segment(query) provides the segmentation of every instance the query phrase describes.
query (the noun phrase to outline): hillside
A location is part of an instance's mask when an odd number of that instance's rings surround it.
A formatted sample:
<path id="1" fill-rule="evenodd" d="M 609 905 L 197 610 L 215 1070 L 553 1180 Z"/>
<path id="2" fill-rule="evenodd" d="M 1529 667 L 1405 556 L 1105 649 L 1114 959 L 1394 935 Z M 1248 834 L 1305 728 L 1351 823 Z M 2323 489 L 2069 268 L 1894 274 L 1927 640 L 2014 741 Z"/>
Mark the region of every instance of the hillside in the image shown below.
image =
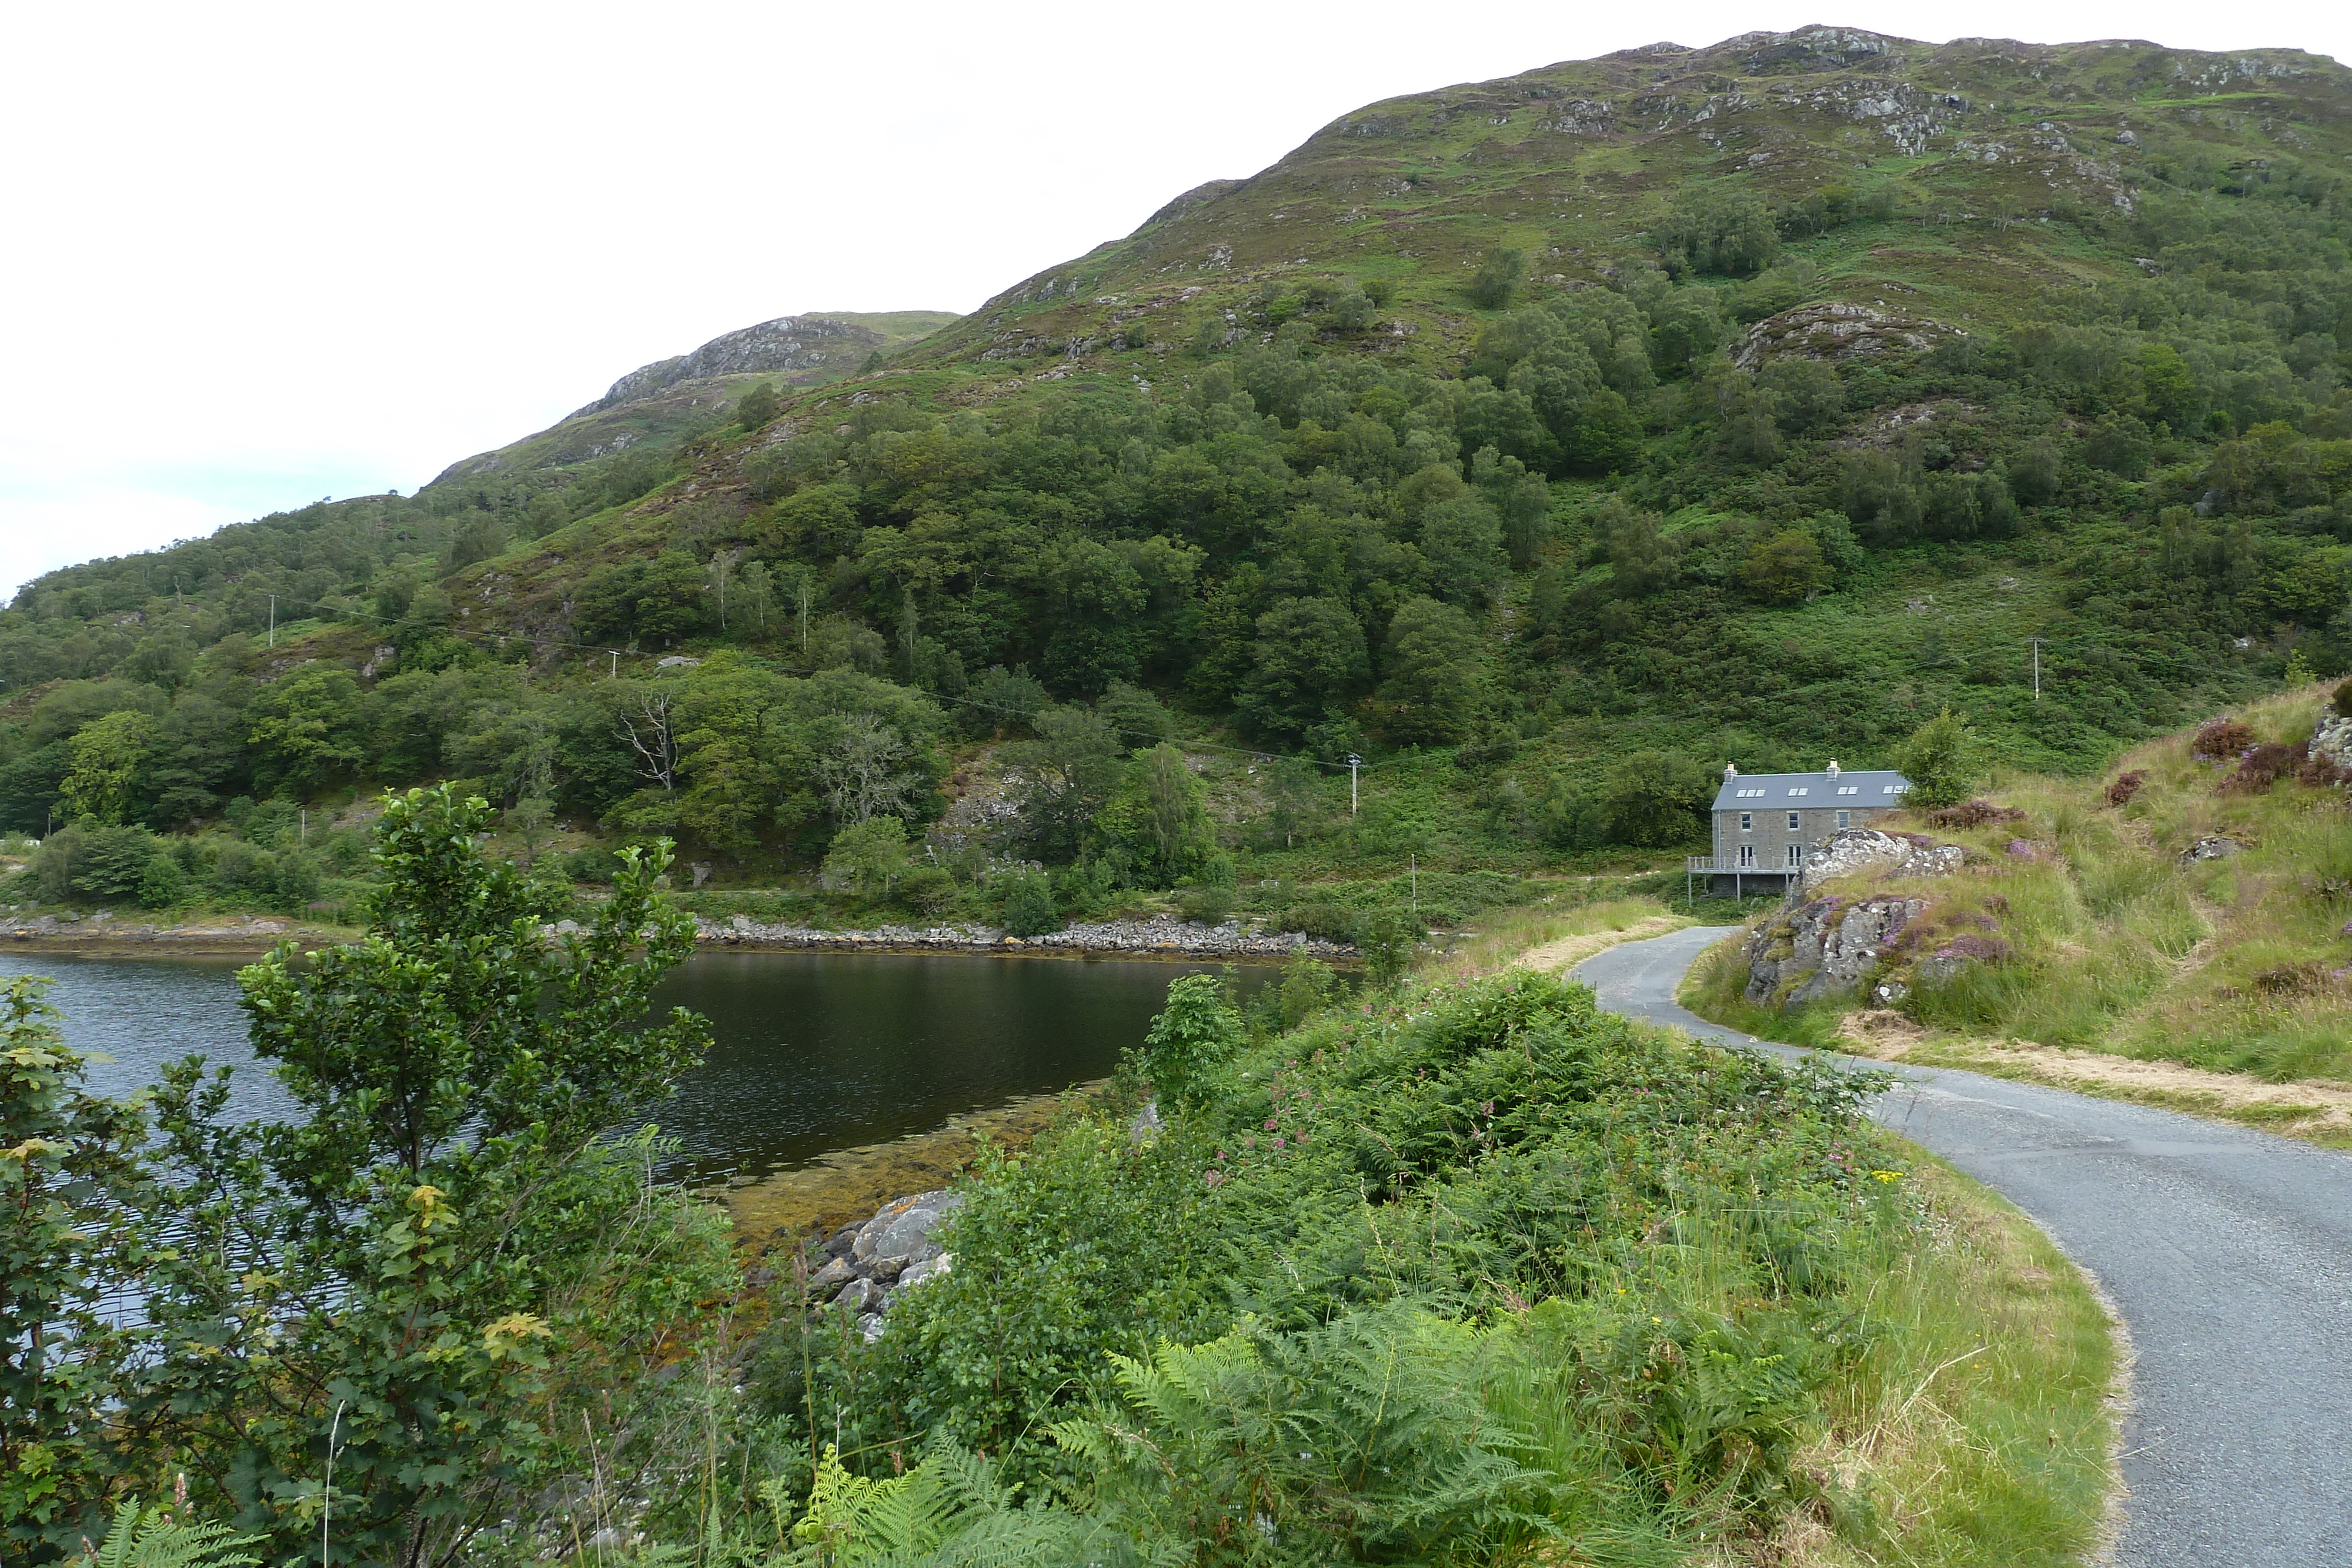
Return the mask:
<path id="1" fill-rule="evenodd" d="M 2352 660 L 2351 74 L 2288 49 L 2213 57 L 2140 43 L 1927 45 L 1818 27 L 1694 49 L 1667 45 L 1388 101 L 1341 118 L 1260 174 L 1186 192 L 1135 233 L 1024 281 L 960 321 L 768 323 L 637 373 L 553 430 L 456 465 L 419 495 L 318 507 L 162 553 L 51 573 L 0 616 L 1 825 L 37 831 L 61 809 L 79 727 L 114 709 L 152 721 L 123 810 L 159 827 L 203 820 L 241 795 L 343 799 L 366 785 L 456 774 L 615 834 L 678 833 L 738 882 L 804 871 L 878 808 L 919 832 L 965 785 L 990 735 L 1045 749 L 1061 786 L 1008 800 L 1015 849 L 1083 891 L 1236 875 L 1276 883 L 1423 864 L 1530 870 L 1612 846 L 1669 852 L 1696 835 L 1710 773 L 1877 759 L 1948 704 L 2011 766 L 2087 774 L 2125 745 Z M 1197 768 L 1237 747 L 1208 830 L 1180 855 L 1115 822 L 1127 745 L 1179 738 Z M 895 747 L 883 796 L 844 794 L 859 734 Z M 1347 755 L 1369 757 L 1364 818 L 1342 817 Z M 839 380 L 851 329 L 892 340 Z"/>
<path id="2" fill-rule="evenodd" d="M 1919 1059 L 2005 1041 L 2021 1067 L 2063 1051 L 2086 1051 L 2271 1081 L 2352 1080 L 2352 992 L 2347 989 L 2346 898 L 2352 890 L 2352 835 L 2344 818 L 2348 691 L 2304 688 L 2126 751 L 2102 775 L 2076 780 L 2012 773 L 1995 778 L 1979 803 L 1949 811 L 1908 813 L 1896 828 L 1964 847 L 1966 863 L 1948 875 L 1905 875 L 1870 867 L 1824 880 L 1757 919 L 1750 939 L 1719 948 L 1701 972 L 1692 1002 L 1711 1017 L 1819 1041 L 1831 1038 L 1850 1009 L 1895 1009 L 1901 1020 L 1865 1013 L 1853 1039 L 1893 1042 Z M 1810 1006 L 1801 926 L 1886 925 L 1879 911 L 1906 906 L 1864 956 L 1844 955 L 1860 977 Z M 2342 1141 L 2346 1095 L 2291 1092 L 2242 1100 L 2273 1123 L 2311 1120 Z M 2229 1086 L 2147 1076 L 2188 1098 Z M 2075 1077 L 2091 1073 L 2059 1058 L 2042 1065 Z"/>

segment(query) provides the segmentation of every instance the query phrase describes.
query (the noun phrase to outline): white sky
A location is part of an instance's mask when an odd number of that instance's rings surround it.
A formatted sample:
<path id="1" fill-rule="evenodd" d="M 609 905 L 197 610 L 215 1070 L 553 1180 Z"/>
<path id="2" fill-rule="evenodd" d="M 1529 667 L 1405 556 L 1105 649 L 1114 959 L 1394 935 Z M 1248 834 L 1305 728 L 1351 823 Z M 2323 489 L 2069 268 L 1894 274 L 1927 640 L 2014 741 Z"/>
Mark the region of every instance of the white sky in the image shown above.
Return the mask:
<path id="1" fill-rule="evenodd" d="M 52 566 L 145 548 L 322 497 L 415 489 L 453 461 L 546 426 L 628 370 L 760 319 L 813 309 L 970 308 L 1008 284 L 1130 229 L 1173 194 L 1210 178 L 1253 173 L 1347 110 L 1376 99 L 1659 40 L 1701 46 L 1740 32 L 1831 22 L 1909 37 L 2145 37 L 2182 47 L 2295 47 L 2344 58 L 2352 49 L 2352 6 L 2273 0 L 2231 4 L 1860 0 L 1835 9 L 1775 0 L 1597 8 L 1494 0 L 1437 5 L 1212 0 L 1172 5 L 876 4 L 193 5 L 26 5 L 11 13 L 0 108 L 0 594 Z"/>

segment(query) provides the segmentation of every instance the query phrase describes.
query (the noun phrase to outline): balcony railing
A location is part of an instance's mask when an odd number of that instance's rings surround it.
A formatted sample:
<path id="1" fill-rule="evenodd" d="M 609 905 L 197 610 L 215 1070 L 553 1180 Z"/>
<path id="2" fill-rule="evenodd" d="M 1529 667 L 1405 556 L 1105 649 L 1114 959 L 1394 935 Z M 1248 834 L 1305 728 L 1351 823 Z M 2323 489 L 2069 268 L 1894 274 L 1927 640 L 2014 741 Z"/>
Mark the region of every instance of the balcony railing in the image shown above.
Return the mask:
<path id="1" fill-rule="evenodd" d="M 1802 867 L 1784 865 L 1769 865 L 1755 862 L 1741 864 L 1735 860 L 1710 856 L 1687 856 L 1686 861 L 1686 874 L 1738 873 L 1783 876 L 1799 873 Z"/>

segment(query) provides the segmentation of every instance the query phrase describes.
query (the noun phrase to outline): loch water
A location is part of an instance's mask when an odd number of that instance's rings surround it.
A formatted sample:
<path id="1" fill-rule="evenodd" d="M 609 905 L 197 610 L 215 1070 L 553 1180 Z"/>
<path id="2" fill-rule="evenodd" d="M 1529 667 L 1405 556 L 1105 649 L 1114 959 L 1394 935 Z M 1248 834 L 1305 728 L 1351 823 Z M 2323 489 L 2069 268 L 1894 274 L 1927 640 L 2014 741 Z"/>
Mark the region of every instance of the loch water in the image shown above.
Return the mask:
<path id="1" fill-rule="evenodd" d="M 950 954 L 723 951 L 698 953 L 663 981 L 657 1003 L 688 1007 L 709 1019 L 715 1042 L 708 1059 L 650 1118 L 684 1146 L 668 1175 L 700 1184 L 787 1170 L 843 1148 L 876 1144 L 940 1126 L 952 1116 L 1101 1077 L 1114 1070 L 1123 1050 L 1139 1042 L 1173 978 L 1215 967 L 1129 959 Z M 69 1044 L 112 1059 L 91 1068 L 91 1087 L 120 1095 L 156 1081 L 163 1063 L 194 1052 L 241 1065 L 228 1113 L 252 1120 L 281 1116 L 289 1103 L 266 1070 L 253 1063 L 234 976 L 243 960 L 195 956 L 124 958 L 0 951 L 0 975 L 45 974 Z M 1276 976 L 1273 967 L 1241 966 L 1235 982 L 1244 997 Z"/>

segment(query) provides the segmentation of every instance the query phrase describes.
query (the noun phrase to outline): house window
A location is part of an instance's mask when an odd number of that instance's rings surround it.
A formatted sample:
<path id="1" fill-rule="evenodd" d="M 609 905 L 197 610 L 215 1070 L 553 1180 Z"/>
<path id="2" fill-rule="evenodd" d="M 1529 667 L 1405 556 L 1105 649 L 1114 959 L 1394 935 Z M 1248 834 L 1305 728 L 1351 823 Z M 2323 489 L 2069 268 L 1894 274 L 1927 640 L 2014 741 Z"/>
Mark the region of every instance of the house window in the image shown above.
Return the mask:
<path id="1" fill-rule="evenodd" d="M 1739 831 L 1745 832 L 1753 831 L 1753 812 L 1742 811 L 1739 815 Z"/>
<path id="2" fill-rule="evenodd" d="M 1809 794 L 1809 787 L 1790 787 L 1787 792 L 1790 797 L 1801 797 Z"/>
<path id="3" fill-rule="evenodd" d="M 1848 810 L 1840 810 L 1836 815 L 1836 825 L 1841 831 L 1851 827 L 1852 811 Z"/>
<path id="4" fill-rule="evenodd" d="M 1797 831 L 1801 828 L 1801 816 L 1798 811 L 1792 810 L 1787 813 L 1787 821 L 1788 829 L 1792 831 Z"/>
<path id="5" fill-rule="evenodd" d="M 1738 865 L 1742 868 L 1752 868 L 1756 863 L 1755 845 L 1751 844 L 1743 844 L 1738 847 Z"/>
<path id="6" fill-rule="evenodd" d="M 1836 792 L 1842 796 L 1853 796 L 1859 793 L 1859 786 L 1841 786 Z"/>
<path id="7" fill-rule="evenodd" d="M 1802 854 L 1802 846 L 1791 843 L 1786 847 L 1786 863 L 1789 868 L 1795 869 L 1801 865 Z"/>

